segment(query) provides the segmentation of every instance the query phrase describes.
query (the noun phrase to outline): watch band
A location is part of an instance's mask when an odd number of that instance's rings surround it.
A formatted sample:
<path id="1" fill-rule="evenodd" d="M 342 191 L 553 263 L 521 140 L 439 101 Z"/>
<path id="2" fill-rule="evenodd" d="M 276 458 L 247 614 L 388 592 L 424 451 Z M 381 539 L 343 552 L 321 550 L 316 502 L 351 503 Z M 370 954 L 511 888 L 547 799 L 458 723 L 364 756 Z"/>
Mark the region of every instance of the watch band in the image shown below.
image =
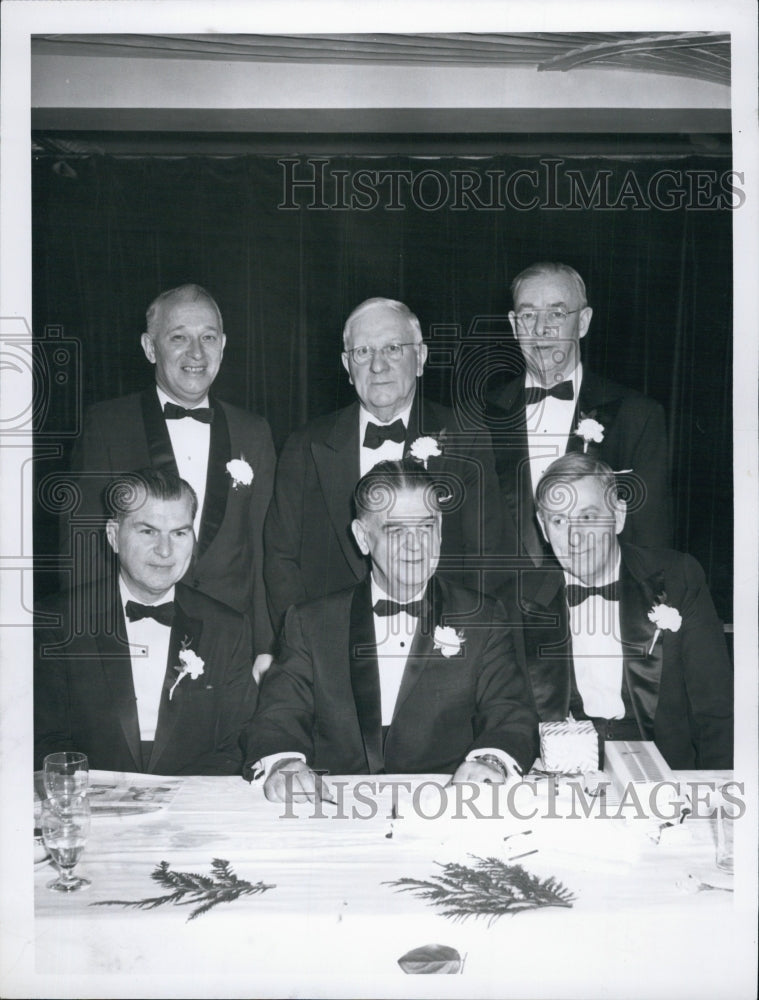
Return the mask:
<path id="1" fill-rule="evenodd" d="M 500 772 L 504 778 L 508 777 L 508 769 L 506 764 L 500 758 L 493 754 L 484 754 L 474 758 L 474 760 L 482 763 Z"/>

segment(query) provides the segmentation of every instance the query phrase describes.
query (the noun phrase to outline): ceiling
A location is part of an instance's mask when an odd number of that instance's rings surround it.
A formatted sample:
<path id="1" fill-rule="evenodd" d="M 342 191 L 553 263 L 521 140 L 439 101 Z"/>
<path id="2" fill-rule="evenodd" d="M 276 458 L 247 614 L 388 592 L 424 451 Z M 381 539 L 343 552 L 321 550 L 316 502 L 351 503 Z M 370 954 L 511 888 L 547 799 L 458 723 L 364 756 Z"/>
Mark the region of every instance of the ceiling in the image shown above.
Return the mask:
<path id="1" fill-rule="evenodd" d="M 39 35 L 32 39 L 32 53 L 238 61 L 372 64 L 415 66 L 528 66 L 543 72 L 565 72 L 590 68 L 622 69 L 692 78 L 730 85 L 730 34 L 706 32 L 660 32 L 648 34 L 628 32 L 558 33 L 474 34 L 411 34 L 245 35 L 238 34 L 180 35 L 99 34 Z"/>

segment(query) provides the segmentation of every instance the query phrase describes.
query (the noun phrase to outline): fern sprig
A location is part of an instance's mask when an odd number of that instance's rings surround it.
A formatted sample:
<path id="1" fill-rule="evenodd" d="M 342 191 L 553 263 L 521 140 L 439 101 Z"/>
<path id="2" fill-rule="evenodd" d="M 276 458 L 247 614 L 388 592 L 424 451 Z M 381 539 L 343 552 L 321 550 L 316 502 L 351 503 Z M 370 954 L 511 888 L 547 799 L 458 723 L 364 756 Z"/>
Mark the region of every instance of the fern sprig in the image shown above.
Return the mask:
<path id="1" fill-rule="evenodd" d="M 402 878 L 385 884 L 397 887 L 397 891 L 413 893 L 441 910 L 443 915 L 457 921 L 463 921 L 470 917 L 487 919 L 489 925 L 501 916 L 547 906 L 572 907 L 575 896 L 553 877 L 544 880 L 526 871 L 521 865 L 509 865 L 495 857 L 483 858 L 472 856 L 475 867 L 454 863 L 441 864 L 442 874 L 433 876 L 428 880 Z"/>
<path id="2" fill-rule="evenodd" d="M 260 881 L 254 884 L 240 878 L 235 874 L 228 861 L 221 859 L 212 859 L 212 876 L 206 876 L 195 873 L 170 870 L 169 862 L 162 861 L 151 874 L 151 878 L 163 887 L 172 891 L 162 896 L 150 897 L 140 900 L 108 900 L 95 902 L 89 905 L 118 906 L 149 910 L 168 903 L 179 906 L 195 906 L 187 919 L 192 920 L 221 902 L 230 902 L 242 896 L 262 893 L 277 886 Z"/>

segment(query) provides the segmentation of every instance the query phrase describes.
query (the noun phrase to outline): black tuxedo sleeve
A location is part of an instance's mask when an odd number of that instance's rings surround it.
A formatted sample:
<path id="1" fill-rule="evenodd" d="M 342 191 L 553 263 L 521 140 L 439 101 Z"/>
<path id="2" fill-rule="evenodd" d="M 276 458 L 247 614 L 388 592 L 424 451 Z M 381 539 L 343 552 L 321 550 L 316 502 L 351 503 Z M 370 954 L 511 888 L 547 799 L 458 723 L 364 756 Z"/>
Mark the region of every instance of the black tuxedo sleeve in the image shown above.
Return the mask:
<path id="1" fill-rule="evenodd" d="M 290 605 L 302 602 L 307 597 L 299 563 L 304 528 L 303 499 L 305 494 L 306 464 L 310 459 L 307 439 L 295 433 L 287 440 L 278 462 L 273 496 L 266 520 L 264 532 L 265 556 L 264 572 L 270 611 L 276 629 L 280 626 L 285 612 Z"/>
<path id="2" fill-rule="evenodd" d="M 269 652 L 274 638 L 264 577 L 264 523 L 271 501 L 275 477 L 276 457 L 270 431 L 267 424 L 265 433 L 261 435 L 261 446 L 257 456 L 255 470 L 255 483 L 249 513 L 249 530 L 253 545 L 252 619 L 253 625 L 253 655 Z"/>
<path id="3" fill-rule="evenodd" d="M 252 645 L 251 628 L 247 616 L 242 616 L 228 661 L 223 668 L 223 688 L 216 705 L 213 746 L 192 760 L 192 767 L 185 773 L 213 775 L 240 775 L 242 771 L 244 733 L 255 711 L 257 700 L 257 687 L 252 675 L 251 651 Z M 193 737 L 190 733 L 182 735 L 185 739 Z M 230 629 L 231 623 L 224 626 Z"/>
<path id="4" fill-rule="evenodd" d="M 629 511 L 622 538 L 626 542 L 648 548 L 670 548 L 672 544 L 672 506 L 666 423 L 663 409 L 655 400 L 627 400 L 625 405 L 631 408 L 635 406 L 638 411 L 637 418 L 626 423 L 630 427 L 629 438 L 623 459 L 627 468 L 631 467 L 642 485 L 644 503 L 640 508 Z"/>
<path id="5" fill-rule="evenodd" d="M 682 662 L 696 756 L 696 767 L 722 769 L 733 767 L 733 673 L 724 638 L 722 626 L 715 609 L 700 565 L 691 556 L 684 556 L 685 594 L 681 610 L 683 620 L 680 637 Z"/>
<path id="6" fill-rule="evenodd" d="M 474 739 L 469 751 L 487 747 L 499 748 L 515 759 L 525 774 L 532 766 L 538 750 L 538 721 L 531 690 L 524 671 L 517 660 L 510 630 L 506 624 L 502 606 L 498 604 L 480 656 L 476 682 L 476 713 L 473 721 Z"/>
<path id="7" fill-rule="evenodd" d="M 313 735 L 314 717 L 314 671 L 312 657 L 304 637 L 298 608 L 293 607 L 288 610 L 284 626 L 281 649 L 277 659 L 264 676 L 257 711 L 247 728 L 245 775 L 257 760 L 270 754 L 293 751 L 303 754 L 307 761 L 312 764 L 314 755 Z"/>

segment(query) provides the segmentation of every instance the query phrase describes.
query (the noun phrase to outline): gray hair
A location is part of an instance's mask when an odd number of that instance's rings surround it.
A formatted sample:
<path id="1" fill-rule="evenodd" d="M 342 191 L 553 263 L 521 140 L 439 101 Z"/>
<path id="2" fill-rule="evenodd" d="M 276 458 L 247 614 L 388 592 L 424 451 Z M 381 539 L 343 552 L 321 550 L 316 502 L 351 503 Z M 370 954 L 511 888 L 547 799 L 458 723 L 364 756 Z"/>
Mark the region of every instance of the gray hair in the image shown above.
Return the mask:
<path id="1" fill-rule="evenodd" d="M 223 333 L 223 319 L 217 303 L 208 291 L 198 284 L 188 283 L 165 291 L 158 295 L 151 303 L 146 311 L 147 333 L 152 337 L 158 332 L 157 328 L 162 312 L 165 307 L 186 302 L 194 302 L 199 301 L 206 302 L 213 310 L 217 317 L 220 333 Z"/>
<path id="2" fill-rule="evenodd" d="M 375 297 L 366 300 L 359 304 L 351 313 L 345 323 L 343 330 L 343 349 L 347 351 L 353 324 L 357 319 L 365 313 L 375 309 L 383 308 L 399 315 L 406 323 L 411 331 L 414 343 L 422 343 L 423 337 L 420 322 L 415 314 L 403 303 L 399 301 L 380 297 Z"/>
<path id="3" fill-rule="evenodd" d="M 510 288 L 513 302 L 516 303 L 520 285 L 525 281 L 532 278 L 542 277 L 548 275 L 560 275 L 569 279 L 576 289 L 579 299 L 580 308 L 587 306 L 587 299 L 585 283 L 577 271 L 569 265 L 557 262 L 542 262 L 531 265 L 522 271 L 512 280 Z"/>
<path id="4" fill-rule="evenodd" d="M 611 511 L 619 506 L 619 494 L 614 472 L 605 462 L 581 452 L 570 452 L 552 462 L 540 478 L 535 491 L 535 504 L 538 509 L 545 510 L 549 500 L 567 511 L 571 510 L 572 490 L 567 485 L 584 478 L 595 478 L 603 489 L 605 499 Z"/>

